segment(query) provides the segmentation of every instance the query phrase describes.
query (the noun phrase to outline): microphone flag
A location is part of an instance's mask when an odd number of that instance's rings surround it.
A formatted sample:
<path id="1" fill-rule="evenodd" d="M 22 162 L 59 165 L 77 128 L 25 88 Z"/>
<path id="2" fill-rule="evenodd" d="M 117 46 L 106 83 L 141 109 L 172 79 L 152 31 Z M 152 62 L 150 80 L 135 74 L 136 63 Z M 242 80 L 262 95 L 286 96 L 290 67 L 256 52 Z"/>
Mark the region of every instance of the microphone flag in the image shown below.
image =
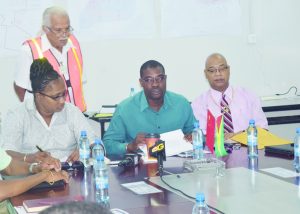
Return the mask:
<path id="1" fill-rule="evenodd" d="M 209 110 L 207 112 L 207 121 L 206 138 L 206 144 L 209 149 L 212 153 L 214 153 L 214 149 L 215 135 L 215 118 Z"/>
<path id="2" fill-rule="evenodd" d="M 224 124 L 223 115 L 222 115 L 218 117 L 217 116 L 216 126 L 217 124 L 216 129 L 215 146 L 215 151 L 216 157 L 221 157 L 227 155 L 227 153 L 225 149 L 224 142 Z"/>

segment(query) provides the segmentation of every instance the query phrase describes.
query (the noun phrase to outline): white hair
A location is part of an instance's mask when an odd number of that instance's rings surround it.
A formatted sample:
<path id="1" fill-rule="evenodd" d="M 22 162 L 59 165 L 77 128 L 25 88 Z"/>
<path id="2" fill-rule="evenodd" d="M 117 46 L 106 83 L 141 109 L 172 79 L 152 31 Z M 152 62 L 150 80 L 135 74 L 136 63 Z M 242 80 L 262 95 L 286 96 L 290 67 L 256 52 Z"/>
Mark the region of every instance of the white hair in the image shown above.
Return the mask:
<path id="1" fill-rule="evenodd" d="M 42 25 L 44 26 L 51 27 L 51 17 L 54 15 L 65 16 L 69 17 L 68 12 L 67 14 L 66 10 L 61 7 L 55 6 L 51 7 L 50 7 L 45 10 L 43 14 L 43 21 Z"/>

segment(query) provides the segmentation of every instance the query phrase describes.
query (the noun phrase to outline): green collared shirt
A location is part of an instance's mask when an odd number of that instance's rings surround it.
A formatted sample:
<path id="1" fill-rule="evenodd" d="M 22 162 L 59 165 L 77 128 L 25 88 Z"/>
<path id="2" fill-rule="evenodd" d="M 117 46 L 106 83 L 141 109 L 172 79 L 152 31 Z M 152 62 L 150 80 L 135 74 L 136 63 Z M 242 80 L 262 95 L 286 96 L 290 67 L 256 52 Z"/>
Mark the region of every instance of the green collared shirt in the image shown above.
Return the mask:
<path id="1" fill-rule="evenodd" d="M 164 103 L 158 112 L 154 111 L 149 106 L 143 90 L 134 96 L 126 99 L 119 104 L 113 116 L 108 129 L 105 134 L 103 139 L 106 149 L 108 155 L 124 155 L 126 152 L 126 146 L 128 143 L 132 143 L 138 133 L 159 133 L 159 134 L 179 129 L 181 129 L 184 134 L 191 133 L 193 129 L 193 125 L 195 120 L 190 104 L 187 99 L 180 95 L 167 91 L 164 97 Z"/>

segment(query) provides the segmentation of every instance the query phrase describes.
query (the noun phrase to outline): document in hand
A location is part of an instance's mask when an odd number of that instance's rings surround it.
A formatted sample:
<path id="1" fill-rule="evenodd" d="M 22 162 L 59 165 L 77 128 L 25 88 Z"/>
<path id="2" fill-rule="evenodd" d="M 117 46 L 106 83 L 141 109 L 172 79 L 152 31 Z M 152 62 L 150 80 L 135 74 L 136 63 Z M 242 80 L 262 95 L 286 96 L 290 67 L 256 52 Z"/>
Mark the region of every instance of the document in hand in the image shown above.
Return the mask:
<path id="1" fill-rule="evenodd" d="M 54 205 L 59 204 L 66 202 L 75 201 L 83 201 L 84 199 L 84 197 L 80 195 L 78 196 L 69 196 L 57 197 L 45 198 L 28 200 L 24 200 L 23 202 L 23 206 L 27 212 L 31 213 L 34 212 L 39 212 L 49 207 Z"/>
<path id="2" fill-rule="evenodd" d="M 171 156 L 179 154 L 179 153 L 188 151 L 193 149 L 193 147 L 192 143 L 188 142 L 184 139 L 184 135 L 180 129 L 173 131 L 161 134 L 160 137 L 161 140 L 165 141 L 165 146 L 166 156 Z"/>
<path id="3" fill-rule="evenodd" d="M 290 141 L 279 137 L 266 130 L 259 127 L 257 127 L 258 133 L 258 149 L 262 149 L 266 146 L 277 145 L 291 144 L 292 142 Z M 242 144 L 247 145 L 247 132 L 245 131 L 232 137 L 231 140 L 233 140 L 241 143 Z"/>

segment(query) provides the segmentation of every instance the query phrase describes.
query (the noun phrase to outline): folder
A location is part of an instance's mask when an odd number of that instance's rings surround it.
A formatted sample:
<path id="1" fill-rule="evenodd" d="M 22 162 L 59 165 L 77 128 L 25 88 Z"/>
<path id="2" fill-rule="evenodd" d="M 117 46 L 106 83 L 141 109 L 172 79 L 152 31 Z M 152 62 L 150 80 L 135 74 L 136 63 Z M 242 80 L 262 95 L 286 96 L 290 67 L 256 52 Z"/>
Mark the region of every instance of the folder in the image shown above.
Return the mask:
<path id="1" fill-rule="evenodd" d="M 287 144 L 291 144 L 292 142 L 288 140 L 282 138 L 266 130 L 259 127 L 257 127 L 258 133 L 258 149 L 262 149 L 266 147 L 264 146 L 282 145 Z M 247 132 L 245 131 L 236 135 L 231 138 L 230 139 L 245 145 L 247 145 Z"/>

